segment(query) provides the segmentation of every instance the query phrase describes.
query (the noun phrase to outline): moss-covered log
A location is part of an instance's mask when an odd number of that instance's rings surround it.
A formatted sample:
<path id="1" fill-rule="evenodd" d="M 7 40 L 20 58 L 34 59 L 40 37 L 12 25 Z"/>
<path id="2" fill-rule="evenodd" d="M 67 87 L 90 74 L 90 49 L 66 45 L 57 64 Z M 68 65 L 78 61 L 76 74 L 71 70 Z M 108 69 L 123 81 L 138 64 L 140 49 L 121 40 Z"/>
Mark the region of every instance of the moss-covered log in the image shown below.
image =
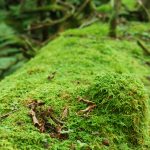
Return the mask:
<path id="1" fill-rule="evenodd" d="M 4 149 L 46 149 L 46 148 L 54 150 L 58 149 L 65 150 L 74 148 L 77 149 L 103 149 L 107 146 L 111 149 L 140 149 L 148 147 L 147 118 L 148 97 L 143 84 L 139 79 L 144 79 L 145 75 L 149 74 L 148 66 L 142 66 L 141 63 L 142 51 L 135 42 L 132 41 L 107 39 L 108 26 L 101 24 L 94 24 L 96 25 L 81 29 L 68 31 L 61 35 L 59 38 L 45 46 L 39 54 L 14 74 L 0 82 L 0 114 L 2 115 L 0 129 L 0 147 Z M 51 106 L 51 107 L 59 120 L 63 111 L 66 106 L 69 110 L 69 113 L 63 121 L 64 122 L 63 127 L 66 130 L 61 133 L 67 132 L 68 136 L 65 140 L 58 140 L 60 139 L 49 137 L 53 129 L 51 129 L 41 134 L 37 128 L 36 128 L 28 114 L 29 110 L 28 105 L 33 100 L 39 100 L 45 103 L 46 107 Z M 78 96 L 82 97 L 94 102 L 97 107 L 93 109 L 93 111 L 88 114 L 80 115 L 76 113 L 88 106 L 78 101 Z M 48 122 L 52 123 L 53 120 L 49 118 Z M 53 125 L 57 124 L 55 121 Z"/>

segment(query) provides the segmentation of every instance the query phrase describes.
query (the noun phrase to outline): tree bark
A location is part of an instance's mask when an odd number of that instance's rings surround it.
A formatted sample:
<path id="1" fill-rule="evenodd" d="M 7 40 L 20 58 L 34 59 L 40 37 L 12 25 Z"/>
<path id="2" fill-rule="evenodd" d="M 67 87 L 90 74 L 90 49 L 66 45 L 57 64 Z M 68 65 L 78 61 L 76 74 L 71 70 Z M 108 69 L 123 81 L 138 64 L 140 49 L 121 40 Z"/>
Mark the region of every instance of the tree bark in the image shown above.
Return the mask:
<path id="1" fill-rule="evenodd" d="M 113 4 L 112 8 L 113 6 L 112 15 L 110 19 L 110 23 L 109 36 L 113 38 L 116 38 L 117 36 L 117 30 L 116 32 L 117 28 L 117 23 L 119 12 L 121 5 L 121 0 L 112 0 L 112 4 L 113 2 L 112 6 Z"/>

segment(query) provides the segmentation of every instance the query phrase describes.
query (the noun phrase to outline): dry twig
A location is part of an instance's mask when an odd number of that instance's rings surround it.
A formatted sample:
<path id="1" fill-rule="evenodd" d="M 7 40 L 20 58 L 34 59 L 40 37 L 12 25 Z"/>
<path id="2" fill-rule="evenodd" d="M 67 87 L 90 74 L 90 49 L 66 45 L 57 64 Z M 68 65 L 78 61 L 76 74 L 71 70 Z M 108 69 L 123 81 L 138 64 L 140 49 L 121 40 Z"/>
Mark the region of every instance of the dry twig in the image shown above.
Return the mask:
<path id="1" fill-rule="evenodd" d="M 32 109 L 30 110 L 30 114 L 32 117 L 32 121 L 33 119 L 34 126 L 39 127 L 40 127 L 40 124 L 36 116 L 36 114 L 34 110 Z"/>
<path id="2" fill-rule="evenodd" d="M 95 103 L 94 105 L 91 105 L 86 108 L 87 109 L 81 110 L 77 113 L 79 114 L 82 114 L 90 112 L 96 107 Z"/>
<path id="3" fill-rule="evenodd" d="M 96 104 L 94 102 L 87 100 L 81 97 L 78 97 L 78 100 L 81 102 L 83 102 L 89 105 L 91 105 Z"/>
<path id="4" fill-rule="evenodd" d="M 15 112 L 19 110 L 20 109 L 17 109 L 13 110 L 7 113 L 2 115 L 1 117 L 0 115 L 0 119 L 4 119 L 8 117 Z"/>
<path id="5" fill-rule="evenodd" d="M 82 110 L 81 110 L 76 114 L 83 114 L 91 112 L 96 106 L 96 104 L 94 102 L 84 99 L 80 97 L 78 97 L 78 100 L 81 102 L 83 102 L 87 104 L 88 105 L 89 105 L 86 109 Z"/>

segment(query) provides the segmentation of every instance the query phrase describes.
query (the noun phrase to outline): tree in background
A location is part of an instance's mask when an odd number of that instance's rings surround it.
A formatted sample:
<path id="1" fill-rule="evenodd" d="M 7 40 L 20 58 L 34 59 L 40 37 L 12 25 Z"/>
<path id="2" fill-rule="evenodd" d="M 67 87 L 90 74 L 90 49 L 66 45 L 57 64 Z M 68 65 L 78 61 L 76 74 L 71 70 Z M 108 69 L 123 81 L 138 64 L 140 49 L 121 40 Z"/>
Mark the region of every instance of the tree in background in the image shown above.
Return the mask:
<path id="1" fill-rule="evenodd" d="M 121 0 L 113 0 L 111 1 L 113 9 L 112 10 L 112 15 L 110 19 L 110 23 L 109 36 L 113 38 L 116 38 L 117 36 L 117 30 L 116 32 L 117 28 L 117 23 L 119 12 L 121 5 Z"/>
<path id="2" fill-rule="evenodd" d="M 150 1 L 148 0 L 138 0 L 139 8 L 139 12 L 142 19 L 142 20 L 146 21 L 150 21 Z"/>
<path id="3" fill-rule="evenodd" d="M 67 29 L 72 28 L 85 27 L 98 20 L 102 22 L 109 22 L 109 36 L 113 38 L 117 38 L 117 27 L 119 18 L 124 19 L 126 23 L 126 21 L 150 21 L 150 4 L 149 0 L 104 0 L 32 0 L 0 0 L 0 31 L 6 31 L 5 33 L 1 32 L 0 37 L 0 59 L 2 60 L 0 63 L 0 77 L 5 76 L 5 72 L 11 72 L 20 66 L 29 59 L 35 55 L 37 50 L 45 44 L 60 35 L 60 33 Z M 110 7 L 110 1 L 111 1 L 112 5 L 112 10 Z M 134 5 L 130 7 L 130 2 Z M 2 68 L 1 64 L 5 64 Z"/>

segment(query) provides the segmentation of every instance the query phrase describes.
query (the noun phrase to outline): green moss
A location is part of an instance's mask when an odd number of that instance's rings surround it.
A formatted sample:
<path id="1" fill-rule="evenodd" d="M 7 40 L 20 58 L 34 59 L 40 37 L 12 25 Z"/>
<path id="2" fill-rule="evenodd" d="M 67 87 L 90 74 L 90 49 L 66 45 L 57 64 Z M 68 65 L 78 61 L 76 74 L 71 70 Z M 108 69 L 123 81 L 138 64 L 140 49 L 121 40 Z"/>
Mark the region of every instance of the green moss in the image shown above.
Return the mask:
<path id="1" fill-rule="evenodd" d="M 83 29 L 71 30 L 64 33 L 57 39 L 50 43 L 41 50 L 38 55 L 29 62 L 22 68 L 12 75 L 6 78 L 0 82 L 0 114 L 4 114 L 16 108 L 20 109 L 1 121 L 0 130 L 0 146 L 4 149 L 44 149 L 48 147 L 53 150 L 68 150 L 74 146 L 78 149 L 84 149 L 88 147 L 92 149 L 131 149 L 140 149 L 145 148 L 150 143 L 145 143 L 148 141 L 143 129 L 145 125 L 145 111 L 146 95 L 141 82 L 139 80 L 145 83 L 145 76 L 149 75 L 150 71 L 148 66 L 144 65 L 144 57 L 142 51 L 137 45 L 134 39 L 130 40 L 115 40 L 107 38 L 108 30 L 108 25 L 98 23 Z M 52 106 L 58 119 L 65 106 L 69 107 L 69 114 L 64 126 L 69 130 L 69 139 L 63 141 L 50 137 L 48 133 L 40 133 L 34 126 L 28 114 L 27 104 L 31 99 L 39 99 L 45 102 L 47 106 Z M 87 118 L 77 115 L 78 111 L 87 107 L 84 103 L 78 102 L 77 97 L 82 96 L 89 96 L 89 100 L 93 100 L 97 103 L 103 104 L 97 107 Z M 107 101 L 108 94 L 99 93 L 99 89 L 107 88 L 114 96 L 110 102 Z M 104 138 L 108 138 L 110 141 L 110 145 L 108 148 L 101 143 Z M 56 71 L 55 77 L 50 82 L 47 78 L 51 73 Z M 112 113 L 112 105 L 119 114 Z M 99 95 L 98 97 L 92 97 L 94 91 Z M 128 131 L 132 131 L 134 139 L 130 140 L 132 138 Z M 119 91 L 119 89 L 123 84 L 124 91 Z M 125 112 L 126 104 L 127 102 L 127 112 L 130 112 L 129 115 Z M 101 94 L 104 99 L 104 101 L 99 97 Z M 97 84 L 98 89 L 96 89 L 96 82 Z M 88 92 L 90 88 L 92 92 Z M 133 97 L 129 95 L 133 93 Z M 96 79 L 99 74 L 100 77 Z"/>
<path id="2" fill-rule="evenodd" d="M 99 12 L 109 14 L 111 11 L 112 13 L 112 8 L 110 3 L 106 4 L 105 4 L 97 8 L 97 9 Z"/>
<path id="3" fill-rule="evenodd" d="M 146 41 L 150 39 L 149 32 L 149 28 L 150 24 L 148 23 L 142 23 L 142 24 L 138 22 L 130 22 L 132 23 L 128 23 L 125 27 L 124 25 L 120 25 L 120 29 L 119 27 L 118 31 L 122 36 L 125 35 L 123 36 L 128 36 L 130 39 L 134 37 L 135 39 L 135 37 L 137 38 L 141 38 L 141 39 Z"/>
<path id="4" fill-rule="evenodd" d="M 130 10 L 135 10 L 136 6 L 137 6 L 137 2 L 133 0 L 132 1 L 130 0 L 122 0 L 122 3 L 126 5 L 129 9 Z"/>
<path id="5" fill-rule="evenodd" d="M 128 143 L 137 144 L 135 145 L 140 144 L 143 142 L 145 133 L 145 129 L 147 129 L 147 115 L 148 109 L 147 111 L 148 103 L 148 95 L 147 95 L 141 82 L 139 81 L 133 76 L 121 74 L 116 74 L 112 73 L 114 74 L 108 74 L 100 76 L 97 77 L 95 83 L 88 90 L 86 94 L 88 98 L 95 102 L 98 106 L 97 115 L 99 114 L 106 118 L 110 118 L 105 123 L 106 125 L 108 124 L 113 126 L 113 130 L 114 134 L 119 134 L 119 136 L 124 136 L 125 134 L 125 138 L 127 138 Z M 106 128 L 108 126 L 103 126 Z"/>
<path id="6" fill-rule="evenodd" d="M 101 5 L 96 9 L 101 13 L 104 13 L 110 15 L 110 14 L 112 11 L 112 4 L 113 3 L 109 2 L 108 3 Z M 130 10 L 135 10 L 137 6 L 137 2 L 133 0 L 122 0 L 122 3 Z M 125 12 L 124 11 L 126 12 L 126 9 L 125 11 L 123 6 L 121 9 L 121 12 Z"/>

